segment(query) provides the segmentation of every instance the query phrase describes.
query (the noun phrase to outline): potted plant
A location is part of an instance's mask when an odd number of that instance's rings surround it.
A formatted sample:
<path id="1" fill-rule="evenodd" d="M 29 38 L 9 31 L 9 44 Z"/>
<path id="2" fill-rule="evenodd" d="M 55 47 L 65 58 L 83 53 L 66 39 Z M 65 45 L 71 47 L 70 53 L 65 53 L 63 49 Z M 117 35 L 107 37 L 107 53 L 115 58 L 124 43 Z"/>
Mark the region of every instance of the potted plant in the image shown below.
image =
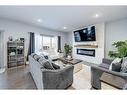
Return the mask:
<path id="1" fill-rule="evenodd" d="M 71 58 L 72 52 L 72 46 L 71 46 L 67 44 L 65 44 L 64 47 L 65 53 L 67 58 Z"/>
<path id="2" fill-rule="evenodd" d="M 127 57 L 127 40 L 123 41 L 114 42 L 112 45 L 115 46 L 116 50 L 117 51 L 109 51 L 109 54 L 108 55 L 112 58 L 116 58 L 116 57 L 120 58 Z"/>

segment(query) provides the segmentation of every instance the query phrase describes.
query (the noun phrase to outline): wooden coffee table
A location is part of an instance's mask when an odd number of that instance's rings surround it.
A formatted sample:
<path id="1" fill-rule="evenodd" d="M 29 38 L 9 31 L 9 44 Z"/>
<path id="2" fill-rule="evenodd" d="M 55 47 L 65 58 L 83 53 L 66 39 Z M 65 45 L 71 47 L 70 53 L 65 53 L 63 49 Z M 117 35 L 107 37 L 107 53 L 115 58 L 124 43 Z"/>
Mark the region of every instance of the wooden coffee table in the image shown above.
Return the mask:
<path id="1" fill-rule="evenodd" d="M 70 64 L 74 65 L 79 63 L 83 61 L 78 59 L 72 59 L 74 58 L 70 59 L 69 59 L 62 57 L 57 59 L 58 60 L 59 60 L 63 62 L 65 63 L 63 64 Z"/>
<path id="2" fill-rule="evenodd" d="M 74 67 L 74 73 L 75 73 L 81 70 L 82 68 L 82 62 L 81 64 L 82 60 L 76 59 L 68 59 L 61 57 L 63 58 L 59 58 L 57 59 L 58 63 L 56 64 L 60 65 L 58 64 L 62 62 L 63 67 L 66 67 L 68 65 L 73 65 Z M 60 61 L 60 62 L 59 63 L 59 61 Z"/>
<path id="3" fill-rule="evenodd" d="M 122 89 L 125 85 L 127 82 L 126 80 L 120 77 L 107 73 L 104 72 L 101 77 L 100 79 L 101 83 L 101 89 L 114 89 L 112 90 L 118 89 Z"/>

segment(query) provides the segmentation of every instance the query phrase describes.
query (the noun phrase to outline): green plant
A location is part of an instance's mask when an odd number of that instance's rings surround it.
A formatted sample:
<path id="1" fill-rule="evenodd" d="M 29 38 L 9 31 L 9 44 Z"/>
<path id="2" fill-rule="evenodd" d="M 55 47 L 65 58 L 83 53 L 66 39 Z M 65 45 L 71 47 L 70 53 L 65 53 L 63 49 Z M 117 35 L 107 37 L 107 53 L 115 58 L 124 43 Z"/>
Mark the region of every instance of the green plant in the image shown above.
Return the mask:
<path id="1" fill-rule="evenodd" d="M 72 46 L 69 46 L 67 43 L 66 45 L 65 43 L 64 48 L 66 55 L 71 55 L 72 51 Z"/>
<path id="2" fill-rule="evenodd" d="M 121 41 L 115 42 L 111 45 L 116 46 L 114 47 L 118 50 L 114 51 L 109 51 L 109 54 L 108 55 L 112 58 L 120 57 L 119 58 L 127 57 L 127 40 L 124 41 Z"/>

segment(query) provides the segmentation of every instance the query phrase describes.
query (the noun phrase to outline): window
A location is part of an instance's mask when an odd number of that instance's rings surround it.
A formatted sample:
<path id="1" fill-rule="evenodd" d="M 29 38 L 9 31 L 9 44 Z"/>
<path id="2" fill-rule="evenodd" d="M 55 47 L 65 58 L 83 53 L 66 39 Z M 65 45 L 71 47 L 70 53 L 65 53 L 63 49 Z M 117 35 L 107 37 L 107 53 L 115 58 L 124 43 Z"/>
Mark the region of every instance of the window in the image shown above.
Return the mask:
<path id="1" fill-rule="evenodd" d="M 42 50 L 45 51 L 50 52 L 48 53 L 56 51 L 57 45 L 56 37 L 52 36 L 42 36 Z"/>

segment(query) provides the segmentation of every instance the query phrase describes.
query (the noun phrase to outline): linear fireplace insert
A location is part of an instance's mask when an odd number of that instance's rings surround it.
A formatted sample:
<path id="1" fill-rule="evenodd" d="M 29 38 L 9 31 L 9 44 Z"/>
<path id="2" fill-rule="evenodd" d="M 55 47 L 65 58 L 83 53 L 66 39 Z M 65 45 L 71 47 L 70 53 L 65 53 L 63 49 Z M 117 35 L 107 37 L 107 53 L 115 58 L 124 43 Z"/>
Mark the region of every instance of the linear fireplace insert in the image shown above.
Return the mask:
<path id="1" fill-rule="evenodd" d="M 90 56 L 95 57 L 95 49 L 77 49 L 77 54 L 82 55 Z"/>

